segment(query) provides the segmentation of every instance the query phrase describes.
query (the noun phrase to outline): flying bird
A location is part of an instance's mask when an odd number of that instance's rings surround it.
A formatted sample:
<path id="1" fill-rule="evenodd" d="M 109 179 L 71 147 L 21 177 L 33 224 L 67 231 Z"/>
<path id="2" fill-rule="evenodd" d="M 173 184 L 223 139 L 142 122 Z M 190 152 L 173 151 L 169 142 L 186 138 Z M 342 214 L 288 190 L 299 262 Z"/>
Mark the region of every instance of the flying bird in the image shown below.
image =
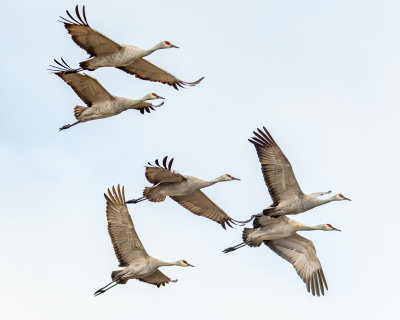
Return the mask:
<path id="1" fill-rule="evenodd" d="M 84 5 L 82 9 L 82 17 L 77 4 L 75 9 L 76 17 L 73 17 L 68 10 L 66 12 L 69 18 L 60 17 L 62 22 L 75 43 L 90 55 L 90 59 L 80 63 L 80 68 L 76 71 L 87 70 L 92 71 L 102 67 L 115 67 L 144 80 L 159 82 L 172 86 L 177 90 L 186 86 L 194 86 L 202 81 L 204 77 L 194 82 L 187 82 L 183 81 L 164 70 L 156 66 L 143 58 L 157 50 L 172 48 L 179 48 L 168 41 L 163 41 L 149 49 L 145 50 L 132 45 L 123 45 L 117 43 L 90 27 L 87 21 Z"/>
<path id="2" fill-rule="evenodd" d="M 120 266 L 125 269 L 113 271 L 111 275 L 112 281 L 105 286 L 97 290 L 94 295 L 99 295 L 119 284 L 126 284 L 128 280 L 135 279 L 155 285 L 159 287 L 171 282 L 175 282 L 178 280 L 172 280 L 160 271 L 158 267 L 169 266 L 194 267 L 185 260 L 181 260 L 174 262 L 166 262 L 153 257 L 148 254 L 142 244 L 136 232 L 130 215 L 125 202 L 125 198 L 124 187 L 122 187 L 122 193 L 119 184 L 117 190 L 112 186 L 112 193 L 108 188 L 108 195 L 104 194 L 107 202 L 107 209 L 108 231 Z"/>
<path id="3" fill-rule="evenodd" d="M 222 175 L 212 180 L 203 180 L 193 176 L 183 175 L 172 169 L 173 157 L 168 163 L 168 155 L 163 160 L 161 166 L 157 158 L 155 166 L 150 163 L 146 167 L 145 175 L 147 179 L 153 186 L 144 188 L 143 197 L 127 201 L 127 203 L 137 203 L 146 199 L 152 202 L 160 202 L 165 200 L 168 196 L 193 213 L 207 218 L 217 222 L 225 229 L 225 224 L 232 227 L 231 223 L 240 223 L 229 216 L 200 190 L 201 189 L 212 185 L 219 182 L 237 180 L 241 180 L 228 174 Z"/>
<path id="4" fill-rule="evenodd" d="M 54 59 L 57 65 L 49 65 L 53 69 L 49 69 L 67 83 L 75 92 L 87 106 L 76 106 L 74 109 L 74 114 L 77 121 L 72 124 L 68 124 L 60 128 L 59 130 L 67 129 L 79 123 L 110 117 L 118 114 L 129 109 L 134 109 L 138 110 L 143 114 L 161 106 L 165 103 L 154 105 L 145 100 L 164 99 L 164 98 L 154 93 L 148 94 L 141 99 L 135 100 L 111 95 L 97 80 L 87 75 L 70 68 L 61 57 L 62 63 Z"/>
<path id="5" fill-rule="evenodd" d="M 263 214 L 273 216 L 290 215 L 302 213 L 316 207 L 334 201 L 351 200 L 340 193 L 325 199 L 321 199 L 317 197 L 331 193 L 331 191 L 325 192 L 319 192 L 308 194 L 304 194 L 297 181 L 290 163 L 286 157 L 265 127 L 264 130 L 259 129 L 253 132 L 255 136 L 248 140 L 255 146 L 260 163 L 265 182 L 273 202 L 270 206 L 263 210 Z M 252 220 L 255 216 L 254 214 L 248 222 Z"/>
<path id="6" fill-rule="evenodd" d="M 305 283 L 308 291 L 317 296 L 324 295 L 325 289 L 328 290 L 327 282 L 320 262 L 316 254 L 316 251 L 312 241 L 297 234 L 297 231 L 310 231 L 314 230 L 333 231 L 341 231 L 329 224 L 322 224 L 310 227 L 302 224 L 285 216 L 275 218 L 268 216 L 261 216 L 254 219 L 253 224 L 254 228 L 245 228 L 243 231 L 243 243 L 226 249 L 222 252 L 226 253 L 231 252 L 245 246 L 258 247 L 263 243 L 276 253 L 281 257 L 293 265 L 299 275 Z"/>

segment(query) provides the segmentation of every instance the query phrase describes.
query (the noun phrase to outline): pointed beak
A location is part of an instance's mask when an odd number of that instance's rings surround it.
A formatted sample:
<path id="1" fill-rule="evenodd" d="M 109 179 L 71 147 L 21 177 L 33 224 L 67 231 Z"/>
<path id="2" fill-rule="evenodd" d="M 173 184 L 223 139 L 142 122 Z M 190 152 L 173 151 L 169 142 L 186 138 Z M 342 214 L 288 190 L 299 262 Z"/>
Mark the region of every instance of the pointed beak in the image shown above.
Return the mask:
<path id="1" fill-rule="evenodd" d="M 341 233 L 341 230 L 334 227 L 332 227 L 332 230 L 336 231 L 340 231 Z"/>
<path id="2" fill-rule="evenodd" d="M 231 177 L 232 180 L 236 180 L 240 181 L 241 179 L 235 177 Z"/>
<path id="3" fill-rule="evenodd" d="M 171 43 L 171 48 L 179 48 L 179 47 L 172 44 Z"/>
<path id="4" fill-rule="evenodd" d="M 352 200 L 346 197 L 343 197 L 344 200 L 352 201 Z"/>
<path id="5" fill-rule="evenodd" d="M 189 263 L 187 263 L 187 266 L 193 267 L 195 266 Z"/>
<path id="6" fill-rule="evenodd" d="M 156 97 L 159 99 L 166 99 L 164 97 L 158 96 Z"/>

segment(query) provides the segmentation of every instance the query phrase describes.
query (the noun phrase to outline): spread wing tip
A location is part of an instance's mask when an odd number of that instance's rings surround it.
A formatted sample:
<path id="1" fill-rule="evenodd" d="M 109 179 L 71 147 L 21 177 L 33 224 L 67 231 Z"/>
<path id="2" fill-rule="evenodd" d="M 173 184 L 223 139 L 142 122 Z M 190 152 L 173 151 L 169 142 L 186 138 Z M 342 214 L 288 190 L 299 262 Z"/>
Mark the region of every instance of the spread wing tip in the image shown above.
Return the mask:
<path id="1" fill-rule="evenodd" d="M 89 26 L 86 16 L 85 7 L 85 5 L 83 5 L 82 9 L 83 19 L 79 11 L 79 7 L 77 4 L 75 8 L 76 17 L 75 19 L 67 9 L 66 12 L 67 16 L 68 14 L 69 19 L 65 18 L 61 16 L 60 17 L 63 21 L 58 20 L 59 22 L 64 23 L 65 26 L 68 30 L 68 26 L 72 25 L 76 25 Z"/>

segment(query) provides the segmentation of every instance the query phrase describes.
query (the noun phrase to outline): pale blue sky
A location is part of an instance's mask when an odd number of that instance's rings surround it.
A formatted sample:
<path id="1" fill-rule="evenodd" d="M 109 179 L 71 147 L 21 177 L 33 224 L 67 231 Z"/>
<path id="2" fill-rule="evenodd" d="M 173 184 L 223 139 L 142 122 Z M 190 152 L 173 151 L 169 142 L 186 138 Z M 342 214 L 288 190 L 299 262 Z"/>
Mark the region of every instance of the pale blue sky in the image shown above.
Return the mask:
<path id="1" fill-rule="evenodd" d="M 77 1 L 18 1 L 3 3 L 1 13 L 0 90 L 2 101 L 0 113 L 0 192 L 2 201 L 0 243 L 2 256 L 1 313 L 5 319 L 104 319 L 117 318 L 210 319 L 277 318 L 320 319 L 393 317 L 398 296 L 399 234 L 398 193 L 400 74 L 400 2 L 392 1 L 113 1 L 85 1 L 89 24 L 116 41 L 146 48 L 167 39 L 181 48 L 156 52 L 148 59 L 188 82 L 205 75 L 204 81 L 196 87 L 178 92 L 168 86 L 142 81 L 115 69 L 98 70 L 92 73 L 112 94 L 134 98 L 153 92 L 165 97 L 165 105 L 156 112 L 143 116 L 132 110 L 112 118 L 83 124 L 62 132 L 57 128 L 73 121 L 73 107 L 83 103 L 66 84 L 45 70 L 52 59 L 62 56 L 74 67 L 88 55 L 73 43 L 57 17 L 74 8 Z M 111 271 L 118 267 L 106 227 L 104 191 L 113 184 L 124 183 L 128 197 L 138 197 L 147 183 L 143 165 L 166 154 L 175 157 L 174 168 L 180 172 L 208 179 L 227 173 L 242 178 L 241 182 L 220 183 L 204 191 L 235 219 L 246 219 L 272 202 L 264 184 L 254 148 L 247 140 L 254 129 L 264 125 L 268 128 L 291 162 L 304 192 L 332 191 L 351 197 L 352 202 L 333 203 L 294 217 L 306 224 L 330 223 L 344 231 L 340 233 L 315 232 L 302 234 L 314 241 L 330 289 L 322 299 L 311 296 L 292 267 L 266 247 L 242 249 L 229 255 L 222 254 L 222 249 L 241 242 L 241 229 L 225 231 L 213 222 L 194 216 L 171 200 L 158 204 L 142 203 L 130 208 L 137 231 L 149 254 L 164 260 L 186 259 L 197 268 L 164 268 L 163 272 L 180 281 L 161 289 L 133 280 L 97 298 L 93 298 L 94 291 L 109 281 Z"/>

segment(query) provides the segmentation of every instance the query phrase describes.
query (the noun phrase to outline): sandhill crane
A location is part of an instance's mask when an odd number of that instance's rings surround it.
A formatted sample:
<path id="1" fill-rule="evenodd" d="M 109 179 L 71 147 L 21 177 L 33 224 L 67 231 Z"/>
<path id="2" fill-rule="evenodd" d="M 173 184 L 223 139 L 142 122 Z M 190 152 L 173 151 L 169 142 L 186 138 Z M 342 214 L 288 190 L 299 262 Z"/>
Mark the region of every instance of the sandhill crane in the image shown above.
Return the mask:
<path id="1" fill-rule="evenodd" d="M 320 199 L 317 197 L 331 193 L 331 191 L 325 192 L 319 192 L 308 194 L 303 193 L 296 179 L 290 163 L 265 127 L 263 131 L 259 129 L 253 132 L 255 136 L 248 140 L 255 146 L 261 166 L 264 179 L 273 202 L 270 206 L 263 210 L 263 214 L 272 216 L 289 215 L 301 213 L 321 205 L 334 201 L 351 200 L 340 193 L 326 199 Z M 253 216 L 249 221 L 256 216 Z"/>
<path id="2" fill-rule="evenodd" d="M 122 193 L 119 184 L 117 190 L 112 186 L 112 193 L 108 188 L 108 196 L 104 193 L 107 203 L 107 211 L 108 229 L 117 258 L 119 262 L 119 267 L 126 267 L 121 270 L 113 271 L 111 275 L 112 282 L 101 288 L 95 292 L 95 296 L 99 295 L 110 289 L 118 284 L 126 284 L 129 279 L 135 279 L 155 285 L 159 287 L 171 282 L 175 282 L 178 280 L 172 280 L 161 272 L 158 268 L 164 266 L 194 267 L 185 260 L 181 260 L 174 262 L 165 262 L 149 255 L 144 248 L 136 232 L 130 215 L 125 202 L 125 198 L 124 187 L 122 187 Z"/>
<path id="3" fill-rule="evenodd" d="M 160 202 L 165 200 L 168 196 L 193 213 L 210 219 L 220 224 L 225 229 L 225 224 L 231 227 L 231 223 L 240 222 L 233 219 L 229 216 L 200 190 L 201 189 L 212 185 L 219 182 L 237 180 L 241 180 L 228 174 L 221 175 L 215 179 L 206 181 L 192 176 L 184 175 L 172 170 L 173 157 L 168 164 L 168 155 L 162 161 L 162 167 L 159 163 L 158 158 L 155 162 L 157 166 L 153 166 L 150 162 L 146 168 L 145 175 L 148 181 L 154 184 L 152 187 L 146 187 L 143 192 L 143 197 L 127 201 L 127 203 L 137 203 L 146 199 L 152 202 Z"/>
<path id="4" fill-rule="evenodd" d="M 97 80 L 85 74 L 80 73 L 70 68 L 62 58 L 62 63 L 54 60 L 59 66 L 49 65 L 54 69 L 49 69 L 66 82 L 85 103 L 86 103 L 87 107 L 81 106 L 76 106 L 74 109 L 74 114 L 77 121 L 72 124 L 68 124 L 60 128 L 59 130 L 67 129 L 79 123 L 99 119 L 110 117 L 118 114 L 129 109 L 134 109 L 138 110 L 143 114 L 161 106 L 165 103 L 154 105 L 148 102 L 145 102 L 146 100 L 165 99 L 154 93 L 148 94 L 142 98 L 137 100 L 134 100 L 122 97 L 113 96 L 105 89 L 101 85 Z"/>
<path id="5" fill-rule="evenodd" d="M 117 43 L 90 27 L 87 21 L 84 5 L 82 11 L 83 17 L 79 14 L 78 4 L 75 9 L 76 15 L 76 19 L 71 15 L 68 10 L 66 12 L 70 19 L 60 17 L 62 22 L 75 43 L 89 54 L 91 59 L 80 63 L 80 68 L 91 71 L 101 67 L 115 67 L 144 80 L 159 82 L 173 86 L 177 90 L 186 86 L 194 86 L 202 81 L 204 77 L 194 82 L 184 82 L 166 71 L 154 65 L 143 58 L 157 50 L 171 48 L 179 48 L 168 41 L 163 41 L 148 50 L 144 50 L 132 45 L 122 45 Z"/>
<path id="6" fill-rule="evenodd" d="M 251 247 L 258 247 L 263 243 L 284 259 L 291 263 L 296 270 L 298 274 L 306 284 L 308 292 L 312 292 L 313 295 L 317 294 L 317 296 L 324 295 L 324 288 L 328 291 L 328 286 L 319 260 L 317 256 L 313 242 L 297 234 L 297 231 L 309 231 L 313 230 L 334 231 L 341 231 L 328 224 L 323 224 L 310 227 L 302 224 L 285 216 L 275 218 L 268 216 L 262 216 L 256 218 L 253 223 L 254 228 L 245 228 L 243 232 L 243 243 L 226 249 L 222 252 L 227 253 L 247 245 Z"/>

